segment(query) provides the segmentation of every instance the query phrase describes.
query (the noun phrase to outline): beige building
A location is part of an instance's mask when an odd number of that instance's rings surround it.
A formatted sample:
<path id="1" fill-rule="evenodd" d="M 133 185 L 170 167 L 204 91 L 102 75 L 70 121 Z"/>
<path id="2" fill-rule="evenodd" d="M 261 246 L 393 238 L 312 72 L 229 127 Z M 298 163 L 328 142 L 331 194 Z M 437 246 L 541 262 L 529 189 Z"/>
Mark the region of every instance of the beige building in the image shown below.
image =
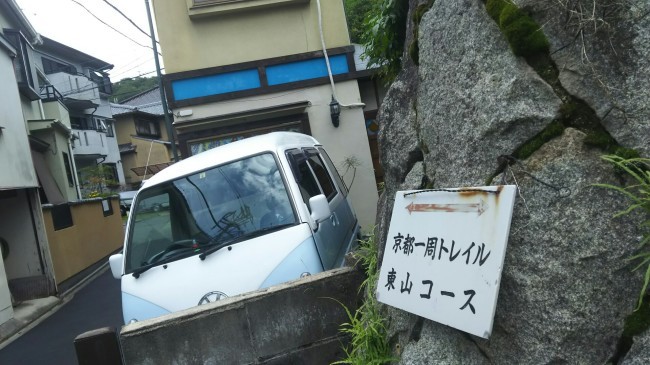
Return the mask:
<path id="1" fill-rule="evenodd" d="M 356 68 L 355 47 L 350 44 L 342 0 L 239 0 L 232 1 L 208 0 L 154 0 L 153 4 L 165 67 L 165 91 L 175 118 L 174 124 L 182 154 L 187 156 L 248 136 L 279 130 L 296 131 L 312 135 L 323 144 L 330 154 L 347 184 L 351 186 L 351 199 L 364 230 L 368 231 L 374 224 L 378 196 L 366 122 L 372 115 L 366 107 L 377 108 L 379 98 L 375 87 L 364 87 L 366 94 L 361 96 L 358 78 L 367 77 L 367 71 Z"/>
<path id="2" fill-rule="evenodd" d="M 126 186 L 126 190 L 138 190 L 143 180 L 144 180 L 171 164 L 173 160 L 170 140 L 166 129 L 162 105 L 160 98 L 160 89 L 156 87 L 128 99 L 119 104 L 112 103 L 111 107 L 115 122 L 114 126 L 117 140 L 119 145 L 121 160 L 124 171 Z"/>

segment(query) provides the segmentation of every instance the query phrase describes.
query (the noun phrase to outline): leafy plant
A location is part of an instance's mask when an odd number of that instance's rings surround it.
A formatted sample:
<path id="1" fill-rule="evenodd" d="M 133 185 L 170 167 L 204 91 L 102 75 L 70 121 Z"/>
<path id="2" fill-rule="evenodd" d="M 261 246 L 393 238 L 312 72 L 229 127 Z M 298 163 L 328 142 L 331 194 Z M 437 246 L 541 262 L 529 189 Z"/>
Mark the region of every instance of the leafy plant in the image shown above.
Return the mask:
<path id="1" fill-rule="evenodd" d="M 609 184 L 595 184 L 598 186 L 614 190 L 626 196 L 631 203 L 628 208 L 616 214 L 615 217 L 624 216 L 637 211 L 645 212 L 645 219 L 641 224 L 641 228 L 644 232 L 643 237 L 639 245 L 640 252 L 630 258 L 631 261 L 637 261 L 638 265 L 633 270 L 637 270 L 645 267 L 645 272 L 643 285 L 639 296 L 637 309 L 641 307 L 645 295 L 650 281 L 650 250 L 644 248 L 650 241 L 650 159 L 646 158 L 631 158 L 627 159 L 623 157 L 615 155 L 606 155 L 601 157 L 606 161 L 613 164 L 619 170 L 633 178 L 634 184 L 624 187 L 617 186 Z"/>
<path id="2" fill-rule="evenodd" d="M 378 67 L 381 78 L 388 83 L 392 81 L 397 75 L 401 69 L 402 63 L 402 58 L 406 33 L 406 26 L 409 3 L 408 0 L 379 0 L 378 5 L 372 8 L 372 13 L 364 20 L 364 30 L 361 35 L 361 41 L 366 48 L 364 55 L 368 60 L 369 67 Z"/>
<path id="3" fill-rule="evenodd" d="M 351 189 L 355 179 L 357 169 L 361 164 L 360 160 L 355 156 L 346 156 L 342 162 L 343 166 L 345 169 L 344 173 L 342 174 L 342 178 L 344 178 L 351 169 L 352 171 L 352 177 L 351 181 L 348 186 L 347 184 L 348 190 Z"/>
<path id="4" fill-rule="evenodd" d="M 395 360 L 392 356 L 387 334 L 385 319 L 380 312 L 379 305 L 374 294 L 378 280 L 378 247 L 373 235 L 361 242 L 359 249 L 354 253 L 367 275 L 359 290 L 364 290 L 365 298 L 365 303 L 352 314 L 346 307 L 345 309 L 350 321 L 341 325 L 341 332 L 350 335 L 351 342 L 348 348 L 344 348 L 346 358 L 333 364 L 350 364 L 355 365 L 378 364 L 384 364 Z"/>
<path id="5" fill-rule="evenodd" d="M 115 179 L 113 167 L 103 164 L 97 164 L 99 165 L 86 167 L 79 170 L 84 189 L 88 191 L 85 198 L 101 197 L 110 196 L 112 192 L 104 190 L 110 187 L 118 185 L 118 183 Z"/>
<path id="6" fill-rule="evenodd" d="M 367 18 L 375 12 L 381 0 L 345 0 L 344 5 L 348 28 L 350 35 L 350 39 L 352 43 L 361 43 L 362 35 L 365 30 L 364 26 Z"/>

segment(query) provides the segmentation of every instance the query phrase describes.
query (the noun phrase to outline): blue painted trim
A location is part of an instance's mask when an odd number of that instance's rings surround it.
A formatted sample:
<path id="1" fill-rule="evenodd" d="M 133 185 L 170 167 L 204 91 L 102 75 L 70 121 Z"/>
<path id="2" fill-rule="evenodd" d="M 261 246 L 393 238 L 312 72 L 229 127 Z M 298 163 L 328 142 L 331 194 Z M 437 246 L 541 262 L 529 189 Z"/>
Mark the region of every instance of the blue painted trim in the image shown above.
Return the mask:
<path id="1" fill-rule="evenodd" d="M 324 271 L 314 242 L 313 237 L 309 237 L 294 249 L 269 275 L 261 285 L 260 289 L 286 282 L 299 279 L 301 274 L 307 272 L 312 275 Z"/>
<path id="2" fill-rule="evenodd" d="M 249 69 L 238 71 L 230 72 L 219 74 L 172 81 L 171 85 L 174 95 L 175 101 L 202 97 L 252 89 L 261 87 L 260 77 L 257 69 Z"/>
<path id="3" fill-rule="evenodd" d="M 122 303 L 124 324 L 126 324 L 133 319 L 135 319 L 139 321 L 160 316 L 171 312 L 151 302 L 127 293 L 122 292 Z"/>
<path id="4" fill-rule="evenodd" d="M 325 58 L 317 58 L 308 60 L 298 61 L 270 66 L 266 66 L 266 73 L 269 86 L 277 85 L 313 79 L 328 76 Z M 342 54 L 329 57 L 331 69 L 333 75 L 343 74 L 349 72 L 347 60 L 347 55 Z"/>
<path id="5" fill-rule="evenodd" d="M 173 91 L 174 101 L 179 101 L 261 88 L 261 80 L 257 69 L 248 69 L 243 70 L 176 80 L 171 81 L 171 87 Z M 324 57 L 266 66 L 266 75 L 269 86 L 273 86 L 327 77 L 328 73 Z M 333 75 L 345 74 L 349 72 L 348 62 L 346 53 L 329 57 L 331 69 Z"/>

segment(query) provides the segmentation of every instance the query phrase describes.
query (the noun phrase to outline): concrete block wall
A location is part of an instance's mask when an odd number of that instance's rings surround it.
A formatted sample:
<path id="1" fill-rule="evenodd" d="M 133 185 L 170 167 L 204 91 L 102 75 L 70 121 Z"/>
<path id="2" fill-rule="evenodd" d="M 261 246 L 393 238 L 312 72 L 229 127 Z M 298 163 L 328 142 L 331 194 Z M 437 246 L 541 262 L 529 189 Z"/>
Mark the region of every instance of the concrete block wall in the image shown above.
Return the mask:
<path id="1" fill-rule="evenodd" d="M 343 357 L 342 344 L 348 340 L 339 333 L 339 325 L 349 321 L 343 305 L 354 313 L 361 300 L 358 289 L 364 277 L 362 272 L 354 268 L 344 268 L 323 273 L 292 282 L 212 303 L 153 319 L 124 326 L 119 336 L 124 364 L 328 364 Z"/>

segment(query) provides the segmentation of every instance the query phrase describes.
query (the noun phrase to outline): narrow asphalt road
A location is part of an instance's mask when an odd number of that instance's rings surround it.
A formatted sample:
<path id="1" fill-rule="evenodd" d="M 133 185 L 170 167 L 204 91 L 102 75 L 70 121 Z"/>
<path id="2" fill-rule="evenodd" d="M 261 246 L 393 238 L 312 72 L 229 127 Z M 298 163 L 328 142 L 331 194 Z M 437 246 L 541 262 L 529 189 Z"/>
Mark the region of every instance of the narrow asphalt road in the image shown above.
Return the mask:
<path id="1" fill-rule="evenodd" d="M 113 278 L 110 270 L 106 270 L 78 291 L 71 299 L 45 320 L 0 351 L 0 365 L 22 365 L 39 364 L 65 365 L 78 364 L 74 347 L 74 338 L 80 334 L 90 330 L 106 327 L 112 327 L 119 329 L 123 323 L 121 310 L 120 287 L 120 281 Z"/>

